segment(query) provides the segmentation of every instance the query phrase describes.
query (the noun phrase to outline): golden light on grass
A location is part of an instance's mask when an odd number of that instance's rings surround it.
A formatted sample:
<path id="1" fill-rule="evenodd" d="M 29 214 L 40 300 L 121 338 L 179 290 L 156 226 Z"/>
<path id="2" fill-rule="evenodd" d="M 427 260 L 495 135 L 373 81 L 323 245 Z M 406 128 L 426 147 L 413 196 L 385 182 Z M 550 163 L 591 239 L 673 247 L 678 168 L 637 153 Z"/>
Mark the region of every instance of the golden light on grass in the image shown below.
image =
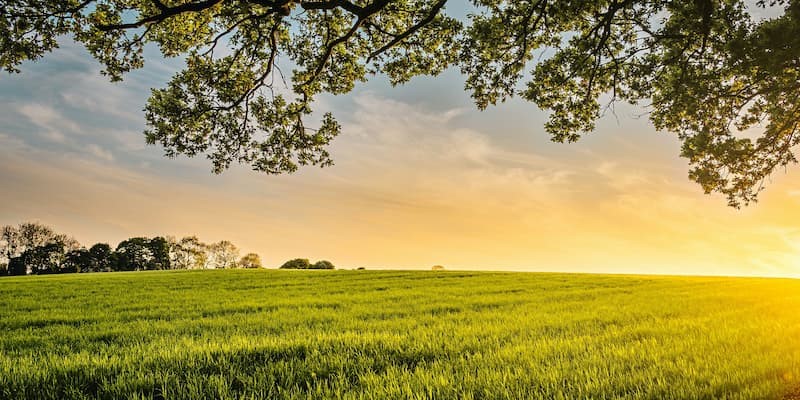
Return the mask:
<path id="1" fill-rule="evenodd" d="M 1 294 L 0 325 L 5 333 L 0 338 L 0 386 L 10 398 L 67 399 L 89 395 L 101 398 L 150 397 L 156 388 L 171 399 L 220 398 L 287 399 L 291 398 L 396 399 L 426 394 L 425 398 L 448 399 L 483 397 L 539 399 L 568 398 L 684 399 L 721 398 L 744 400 L 780 399 L 795 389 L 800 362 L 800 281 L 784 279 L 669 277 L 433 271 L 339 271 L 227 270 L 223 271 L 143 272 L 4 278 Z M 80 295 L 89 288 L 103 294 L 102 301 L 88 301 Z"/>

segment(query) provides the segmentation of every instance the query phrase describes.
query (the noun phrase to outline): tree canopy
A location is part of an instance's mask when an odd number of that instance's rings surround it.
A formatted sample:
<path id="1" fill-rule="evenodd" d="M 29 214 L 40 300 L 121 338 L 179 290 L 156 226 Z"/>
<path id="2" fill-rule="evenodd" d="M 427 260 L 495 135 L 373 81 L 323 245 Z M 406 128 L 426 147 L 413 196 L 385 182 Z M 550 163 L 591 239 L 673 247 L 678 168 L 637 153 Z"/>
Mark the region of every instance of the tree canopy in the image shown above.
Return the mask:
<path id="1" fill-rule="evenodd" d="M 28 222 L 14 226 L 10 225 L 0 226 L 0 272 L 5 269 L 11 270 L 23 268 L 23 270 L 30 269 L 34 271 L 54 271 L 61 258 L 58 254 L 79 248 L 77 240 L 64 234 L 58 234 L 52 228 L 37 222 Z M 15 265 L 11 263 L 16 258 L 27 261 L 21 263 L 19 259 Z"/>
<path id="2" fill-rule="evenodd" d="M 23 61 L 38 59 L 57 46 L 58 35 L 70 34 L 104 65 L 104 73 L 115 81 L 144 64 L 143 46 L 154 43 L 165 56 L 186 56 L 186 65 L 164 88 L 154 89 L 145 107 L 146 142 L 163 146 L 167 156 L 205 154 L 219 173 L 236 161 L 268 173 L 293 172 L 301 165 L 328 165 L 332 162 L 326 148 L 341 128 L 333 115 L 312 116 L 313 99 L 322 93 L 343 94 L 373 74 L 384 74 L 396 85 L 419 75 L 435 75 L 451 67 L 460 69 L 466 77 L 466 87 L 480 110 L 516 95 L 551 113 L 545 128 L 555 142 L 572 142 L 594 129 L 596 120 L 618 101 L 644 105 L 655 128 L 676 133 L 682 144 L 681 154 L 690 164 L 689 176 L 707 191 L 724 193 L 734 207 L 754 201 L 766 178 L 777 168 L 796 162 L 793 150 L 800 140 L 797 132 L 800 121 L 800 2 L 793 0 L 760 1 L 749 5 L 743 0 L 644 1 L 622 0 L 577 1 L 555 0 L 471 0 L 469 17 L 461 19 L 448 15 L 445 0 L 8 0 L 0 4 L 0 67 L 16 73 Z M 754 10 L 776 8 L 779 16 L 769 19 L 754 18 Z M 289 74 L 281 66 L 293 67 Z"/>
<path id="3" fill-rule="evenodd" d="M 259 255 L 255 253 L 249 253 L 242 257 L 238 264 L 239 267 L 248 269 L 259 268 L 263 267 L 261 259 Z"/>
<path id="4" fill-rule="evenodd" d="M 293 259 L 288 261 L 281 265 L 280 269 L 311 269 L 312 265 L 308 259 L 296 258 L 298 259 Z"/>

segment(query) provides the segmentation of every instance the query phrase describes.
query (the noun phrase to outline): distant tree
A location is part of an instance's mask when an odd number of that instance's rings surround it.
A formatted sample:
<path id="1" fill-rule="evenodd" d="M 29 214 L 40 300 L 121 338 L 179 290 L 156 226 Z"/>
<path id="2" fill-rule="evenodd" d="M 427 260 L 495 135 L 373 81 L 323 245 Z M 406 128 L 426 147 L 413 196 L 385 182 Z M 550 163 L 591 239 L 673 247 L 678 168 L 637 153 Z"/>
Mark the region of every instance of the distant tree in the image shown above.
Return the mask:
<path id="1" fill-rule="evenodd" d="M 12 257 L 9 262 L 8 267 L 8 272 L 7 270 L 8 275 L 17 276 L 21 275 L 25 275 L 28 273 L 26 264 L 22 257 Z"/>
<path id="2" fill-rule="evenodd" d="M 10 264 L 7 273 L 17 275 L 30 273 L 35 274 L 44 274 L 66 272 L 61 270 L 67 253 L 80 247 L 79 243 L 74 238 L 61 234 L 56 234 L 51 228 L 39 223 L 22 223 L 18 227 L 8 226 L 0 227 L 0 244 L 2 257 L 9 265 L 14 259 L 13 268 Z"/>
<path id="3" fill-rule="evenodd" d="M 234 244 L 228 241 L 221 241 L 208 246 L 208 255 L 210 262 L 210 268 L 221 269 L 235 268 L 239 255 L 239 250 Z"/>
<path id="4" fill-rule="evenodd" d="M 367 268 L 363 267 L 358 267 L 357 270 L 364 270 Z"/>
<path id="5" fill-rule="evenodd" d="M 320 260 L 322 261 L 318 261 L 309 268 L 312 269 L 327 269 L 331 270 L 336 268 L 335 267 L 330 261 L 324 260 Z"/>
<path id="6" fill-rule="evenodd" d="M 311 265 L 308 259 L 302 259 L 298 258 L 298 259 L 289 260 L 282 265 L 279 269 L 310 269 Z"/>
<path id="7" fill-rule="evenodd" d="M 214 269 L 216 265 L 212 250 L 211 245 L 205 244 L 204 242 L 203 247 L 203 251 L 202 255 L 199 260 L 199 269 Z"/>
<path id="8" fill-rule="evenodd" d="M 145 270 L 152 265 L 154 258 L 153 253 L 149 246 L 149 239 L 142 237 L 136 237 L 121 242 L 117 247 L 115 254 L 114 269 L 122 271 L 134 271 Z"/>
<path id="9" fill-rule="evenodd" d="M 445 267 L 441 265 L 435 265 L 430 269 L 436 271 L 440 271 L 445 269 Z"/>
<path id="10" fill-rule="evenodd" d="M 110 271 L 112 262 L 113 252 L 110 246 L 105 243 L 98 243 L 89 248 L 90 260 L 89 264 L 83 267 L 82 268 L 81 272 L 93 272 Z"/>
<path id="11" fill-rule="evenodd" d="M 80 247 L 76 240 L 65 235 L 56 234 L 53 229 L 37 222 L 23 223 L 16 227 L 8 225 L 0 228 L 0 256 L 3 262 L 9 262 L 11 258 L 19 256 L 26 250 L 45 245 L 54 242 L 59 242 L 63 244 L 65 248 L 71 250 Z"/>
<path id="12" fill-rule="evenodd" d="M 72 250 L 66 253 L 62 267 L 62 272 L 83 272 L 87 271 L 92 263 L 92 258 L 89 250 L 82 248 L 80 249 Z"/>
<path id="13" fill-rule="evenodd" d="M 259 255 L 255 253 L 249 253 L 242 257 L 238 264 L 240 268 L 246 268 L 250 269 L 255 268 L 262 268 L 262 263 Z"/>
<path id="14" fill-rule="evenodd" d="M 98 272 L 110 270 L 113 253 L 109 245 L 104 243 L 99 243 L 94 245 L 89 249 L 81 248 L 68 251 L 64 258 L 64 262 L 61 268 L 62 272 Z"/>
<path id="15" fill-rule="evenodd" d="M 199 240 L 196 236 L 188 236 L 177 241 L 173 239 L 170 249 L 171 266 L 176 269 L 192 269 L 203 268 L 206 262 L 206 245 Z"/>
<path id="16" fill-rule="evenodd" d="M 18 234 L 19 246 L 25 249 L 20 249 L 20 252 L 31 248 L 45 245 L 56 240 L 58 235 L 54 232 L 52 228 L 36 222 L 21 223 L 17 229 Z"/>
<path id="17" fill-rule="evenodd" d="M 18 237 L 18 228 L 8 225 L 0 227 L 0 261 L 4 264 L 9 264 L 11 259 L 19 254 L 17 250 L 20 244 Z"/>
<path id="18" fill-rule="evenodd" d="M 28 260 L 41 264 L 43 255 L 38 253 L 45 250 L 41 249 L 37 252 L 33 252 L 34 249 L 53 244 L 47 250 L 61 249 L 61 261 L 66 252 L 80 248 L 79 243 L 73 238 L 66 235 L 55 233 L 53 229 L 40 223 L 34 222 L 27 222 L 15 227 L 9 225 L 0 227 L 0 264 L 10 264 L 11 259 L 17 257 L 21 257 L 24 252 L 31 250 L 29 254 L 15 263 L 15 268 L 19 268 L 19 263 Z M 30 264 L 26 264 L 25 271 L 33 271 Z M 13 272 L 18 275 L 19 270 Z"/>
<path id="19" fill-rule="evenodd" d="M 53 274 L 62 272 L 61 268 L 65 257 L 64 244 L 59 242 L 51 242 L 41 246 L 33 247 L 24 251 L 19 257 L 26 266 L 26 272 L 34 274 Z"/>
<path id="20" fill-rule="evenodd" d="M 163 237 L 156 237 L 148 240 L 146 246 L 151 251 L 152 259 L 145 269 L 158 270 L 162 270 L 171 269 L 170 254 L 170 243 Z"/>
<path id="21" fill-rule="evenodd" d="M 55 233 L 50 227 L 37 223 L 24 223 L 17 226 L 0 226 L 0 275 L 16 275 L 79 272 L 156 270 L 202 268 L 239 268 L 239 250 L 233 243 L 224 240 L 207 246 L 195 236 L 186 236 L 179 241 L 171 237 L 135 237 L 120 242 L 115 251 L 106 243 L 97 243 L 89 249 L 80 246 L 77 240 L 66 235 Z M 241 266 L 247 268 L 261 268 L 261 260 L 257 254 L 251 252 L 241 259 Z"/>
<path id="22" fill-rule="evenodd" d="M 79 249 L 83 247 L 80 244 L 74 237 L 68 236 L 64 234 L 58 234 L 49 242 L 54 242 L 61 243 L 64 247 L 64 251 L 67 252 Z"/>

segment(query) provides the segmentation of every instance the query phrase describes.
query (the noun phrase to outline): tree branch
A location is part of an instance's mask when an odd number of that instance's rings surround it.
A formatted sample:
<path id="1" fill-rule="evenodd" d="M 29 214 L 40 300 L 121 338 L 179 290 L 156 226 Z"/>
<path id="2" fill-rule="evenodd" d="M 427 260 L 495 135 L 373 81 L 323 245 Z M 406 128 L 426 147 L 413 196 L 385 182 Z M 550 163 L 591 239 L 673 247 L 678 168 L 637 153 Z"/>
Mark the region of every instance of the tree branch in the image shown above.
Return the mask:
<path id="1" fill-rule="evenodd" d="M 160 22 L 166 19 L 180 14 L 186 12 L 199 12 L 210 8 L 223 1 L 224 0 L 206 0 L 198 3 L 188 3 L 172 7 L 159 8 L 162 10 L 160 14 L 153 15 L 139 20 L 135 22 L 123 24 L 101 25 L 97 27 L 100 31 L 107 32 L 116 30 L 137 28 L 149 23 Z"/>
<path id="2" fill-rule="evenodd" d="M 371 53 L 367 58 L 367 62 L 391 48 L 415 33 L 424 26 L 430 23 L 438 14 L 447 2 L 447 0 L 439 0 L 433 7 L 424 19 L 423 19 L 402 33 L 395 35 L 394 39 L 389 42 L 377 50 Z"/>
<path id="3" fill-rule="evenodd" d="M 325 46 L 325 50 L 313 74 L 303 84 L 303 86 L 307 86 L 315 81 L 321 73 L 330 58 L 331 55 L 334 48 L 350 39 L 357 31 L 366 19 L 383 9 L 391 0 L 379 0 L 372 3 L 368 6 L 364 8 L 363 16 L 359 16 L 347 33 L 331 42 Z M 443 2 L 447 0 L 439 0 Z"/>

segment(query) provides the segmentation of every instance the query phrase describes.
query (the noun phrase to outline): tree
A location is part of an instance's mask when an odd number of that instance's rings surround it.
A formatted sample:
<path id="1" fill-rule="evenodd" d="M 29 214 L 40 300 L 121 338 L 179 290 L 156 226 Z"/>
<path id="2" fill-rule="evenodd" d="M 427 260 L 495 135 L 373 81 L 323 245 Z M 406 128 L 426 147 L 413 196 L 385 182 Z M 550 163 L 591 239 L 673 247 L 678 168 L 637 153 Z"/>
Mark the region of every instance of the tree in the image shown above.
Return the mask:
<path id="1" fill-rule="evenodd" d="M 136 237 L 124 241 L 119 244 L 114 254 L 114 261 L 115 269 L 127 271 L 152 270 L 162 270 L 171 268 L 170 242 L 164 237 L 147 238 L 145 237 Z"/>
<path id="2" fill-rule="evenodd" d="M 236 264 L 239 256 L 239 250 L 234 244 L 228 241 L 221 241 L 208 246 L 208 258 L 210 261 L 210 268 L 221 269 L 236 268 Z"/>
<path id="3" fill-rule="evenodd" d="M 170 250 L 170 255 L 171 265 L 176 269 L 190 269 L 203 268 L 207 259 L 205 251 L 207 246 L 203 243 L 195 236 L 188 236 L 176 241 L 173 238 Z"/>
<path id="4" fill-rule="evenodd" d="M 61 268 L 61 272 L 79 272 L 83 273 L 90 272 L 94 272 L 109 271 L 111 266 L 113 253 L 109 245 L 104 243 L 99 243 L 94 245 L 89 249 L 81 248 L 68 251 L 65 255 L 63 264 Z"/>
<path id="5" fill-rule="evenodd" d="M 186 55 L 186 68 L 175 75 L 165 88 L 154 90 L 145 108 L 146 142 L 163 146 L 167 156 L 205 154 L 219 173 L 235 161 L 268 173 L 292 172 L 300 165 L 330 165 L 327 146 L 341 129 L 331 114 L 320 116 L 318 124 L 307 124 L 315 97 L 322 93 L 343 94 L 372 74 L 386 74 L 393 85 L 403 83 L 418 75 L 435 75 L 450 67 L 459 68 L 466 77 L 466 86 L 480 110 L 516 95 L 552 112 L 545 128 L 555 142 L 572 142 L 594 129 L 595 121 L 617 101 L 645 104 L 655 128 L 676 133 L 682 144 L 681 153 L 691 165 L 689 176 L 707 191 L 724 193 L 733 207 L 754 201 L 766 178 L 777 168 L 796 162 L 792 148 L 800 142 L 800 102 L 796 99 L 800 78 L 800 2 L 789 0 L 757 1 L 757 7 L 783 9 L 774 19 L 754 19 L 743 0 L 656 1 L 472 0 L 473 10 L 465 21 L 447 15 L 445 5 L 463 3 L 435 0 L 6 0 L 0 8 L 0 67 L 16 73 L 22 61 L 38 59 L 57 46 L 57 36 L 72 33 L 104 67 L 103 73 L 115 81 L 144 64 L 143 47 L 155 43 L 166 56 Z M 290 94 L 280 94 L 275 82 L 283 82 L 279 62 L 294 65 Z M 739 134 L 750 127 L 762 130 L 756 137 Z"/>
<path id="6" fill-rule="evenodd" d="M 28 273 L 26 265 L 24 261 L 21 257 L 14 257 L 10 259 L 8 266 L 8 275 L 17 276 L 21 275 L 25 275 Z"/>
<path id="7" fill-rule="evenodd" d="M 44 273 L 58 273 L 67 252 L 80 248 L 80 244 L 73 238 L 63 234 L 57 234 L 51 227 L 35 222 L 27 222 L 15 227 L 11 225 L 0 227 L 0 264 L 8 264 L 7 273 L 17 275 L 31 273 L 39 274 Z M 17 259 L 12 265 L 13 259 Z"/>
<path id="8" fill-rule="evenodd" d="M 25 274 L 53 274 L 62 272 L 61 269 L 65 257 L 64 244 L 59 242 L 51 242 L 41 246 L 34 247 L 26 249 L 18 258 L 25 267 Z"/>
<path id="9" fill-rule="evenodd" d="M 36 247 L 61 239 L 66 242 L 66 236 L 62 235 L 58 235 L 50 228 L 42 224 L 33 222 L 23 223 L 16 227 L 8 225 L 0 228 L 0 249 L 2 249 L 3 257 L 7 260 L 20 255 L 27 250 Z"/>
<path id="10" fill-rule="evenodd" d="M 17 248 L 19 247 L 18 230 L 15 226 L 6 226 L 0 227 L 0 260 L 4 264 L 8 265 L 10 275 L 10 260 L 17 255 Z"/>
<path id="11" fill-rule="evenodd" d="M 431 270 L 436 271 L 440 271 L 445 270 L 444 266 L 440 265 L 434 265 L 431 269 Z"/>
<path id="12" fill-rule="evenodd" d="M 115 252 L 114 269 L 122 271 L 137 271 L 151 269 L 152 264 L 155 259 L 152 251 L 149 246 L 150 239 L 142 237 L 136 237 L 124 241 L 119 244 Z"/>
<path id="13" fill-rule="evenodd" d="M 66 253 L 62 267 L 62 272 L 86 272 L 89 270 L 92 263 L 92 258 L 89 250 L 83 248 L 75 250 L 72 250 Z"/>
<path id="14" fill-rule="evenodd" d="M 330 261 L 324 260 L 320 260 L 322 261 L 318 261 L 309 268 L 314 269 L 327 269 L 331 270 L 335 269 L 335 267 Z"/>
<path id="15" fill-rule="evenodd" d="M 146 245 L 152 255 L 153 258 L 149 264 L 147 269 L 162 270 L 171 269 L 170 250 L 170 243 L 163 237 L 156 237 L 147 241 Z"/>
<path id="16" fill-rule="evenodd" d="M 249 253 L 242 257 L 238 264 L 240 268 L 252 269 L 255 268 L 263 268 L 261 260 L 259 255 L 255 253 Z"/>
<path id="17" fill-rule="evenodd" d="M 54 232 L 53 229 L 45 225 L 35 222 L 21 223 L 17 229 L 18 247 L 21 253 L 30 248 L 42 246 L 48 243 L 61 239 L 65 242 L 66 235 L 59 235 Z"/>
<path id="18" fill-rule="evenodd" d="M 298 258 L 298 259 L 289 260 L 282 265 L 279 269 L 310 269 L 311 265 L 308 259 L 302 259 Z"/>
<path id="19" fill-rule="evenodd" d="M 89 248 L 89 263 L 87 267 L 82 267 L 81 272 L 93 272 L 110 271 L 111 269 L 113 257 L 113 252 L 109 244 L 103 243 L 98 243 Z"/>

